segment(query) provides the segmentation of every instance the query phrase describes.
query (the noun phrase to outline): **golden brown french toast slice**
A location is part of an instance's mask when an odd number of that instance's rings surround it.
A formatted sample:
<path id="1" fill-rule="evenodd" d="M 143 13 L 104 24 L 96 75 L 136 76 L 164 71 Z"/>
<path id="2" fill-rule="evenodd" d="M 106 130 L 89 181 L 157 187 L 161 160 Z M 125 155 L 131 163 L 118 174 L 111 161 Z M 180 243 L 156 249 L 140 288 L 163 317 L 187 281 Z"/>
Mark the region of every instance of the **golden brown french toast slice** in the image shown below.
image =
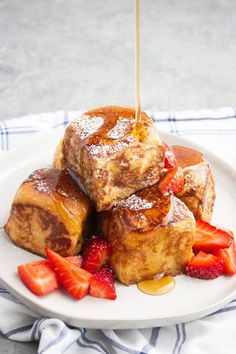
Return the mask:
<path id="1" fill-rule="evenodd" d="M 40 255 L 45 255 L 45 246 L 57 252 L 63 256 L 69 256 L 76 255 L 80 250 L 83 238 L 88 222 L 88 218 L 92 210 L 92 206 L 91 202 L 88 198 L 80 189 L 67 171 L 52 168 L 37 170 L 24 181 L 19 188 L 14 198 L 9 218 L 5 226 L 5 231 L 14 243 L 21 247 Z"/>
<path id="2" fill-rule="evenodd" d="M 113 106 L 108 106 L 89 111 L 79 117 L 67 128 L 62 142 L 57 149 L 54 160 L 54 166 L 60 168 L 66 168 L 72 171 L 79 177 L 81 185 L 94 203 L 98 211 L 110 209 L 114 205 L 120 200 L 127 197 L 138 190 L 148 187 L 158 182 L 162 170 L 164 166 L 164 147 L 151 120 L 145 113 L 141 113 L 140 122 L 136 125 L 135 118 L 135 112 L 132 108 Z"/>
<path id="3" fill-rule="evenodd" d="M 212 215 L 215 198 L 215 187 L 214 180 L 209 163 L 207 161 L 201 153 L 193 149 L 182 146 L 174 145 L 176 146 L 172 146 L 178 163 L 183 169 L 184 175 L 184 186 L 183 190 L 179 193 L 177 195 L 188 207 L 192 212 L 196 219 L 201 219 L 210 223 Z"/>
<path id="4" fill-rule="evenodd" d="M 112 249 L 110 261 L 112 266 L 116 273 L 119 280 L 126 285 L 137 283 L 143 280 L 150 279 L 156 275 L 162 273 L 173 275 L 182 273 L 186 264 L 192 258 L 192 247 L 195 230 L 195 221 L 192 214 L 183 202 L 174 196 L 169 194 L 164 196 L 160 194 L 157 185 L 147 188 L 135 194 L 120 202 L 110 210 L 99 213 L 97 215 L 98 228 L 111 243 Z"/>

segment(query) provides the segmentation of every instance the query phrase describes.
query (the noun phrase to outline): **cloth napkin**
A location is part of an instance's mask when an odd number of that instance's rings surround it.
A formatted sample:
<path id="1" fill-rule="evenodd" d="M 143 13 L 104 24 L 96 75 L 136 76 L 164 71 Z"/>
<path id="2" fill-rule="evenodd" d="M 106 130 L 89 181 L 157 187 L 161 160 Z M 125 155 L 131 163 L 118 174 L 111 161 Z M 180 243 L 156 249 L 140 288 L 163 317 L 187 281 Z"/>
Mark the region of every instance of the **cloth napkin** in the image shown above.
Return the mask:
<path id="1" fill-rule="evenodd" d="M 94 354 L 92 353 L 119 354 L 129 353 L 136 354 L 219 354 L 223 353 L 236 354 L 236 299 L 226 306 L 216 312 L 201 319 L 186 323 L 180 323 L 172 326 L 143 329 L 115 330 L 100 330 L 71 327 L 57 318 L 44 318 L 26 307 L 10 294 L 4 287 L 0 287 L 0 331 L 7 337 L 12 340 L 24 342 L 39 340 L 38 353 L 50 354 L 71 353 Z M 177 135 L 186 137 L 213 152 L 232 165 L 236 167 L 236 110 L 232 106 L 215 110 L 204 110 L 176 112 L 147 112 L 156 123 L 158 129 L 170 132 Z M 82 112 L 60 112 L 29 115 L 21 118 L 0 121 L 0 153 L 2 154 L 35 140 L 41 136 L 55 130 L 62 132 L 71 120 L 78 116 Z"/>

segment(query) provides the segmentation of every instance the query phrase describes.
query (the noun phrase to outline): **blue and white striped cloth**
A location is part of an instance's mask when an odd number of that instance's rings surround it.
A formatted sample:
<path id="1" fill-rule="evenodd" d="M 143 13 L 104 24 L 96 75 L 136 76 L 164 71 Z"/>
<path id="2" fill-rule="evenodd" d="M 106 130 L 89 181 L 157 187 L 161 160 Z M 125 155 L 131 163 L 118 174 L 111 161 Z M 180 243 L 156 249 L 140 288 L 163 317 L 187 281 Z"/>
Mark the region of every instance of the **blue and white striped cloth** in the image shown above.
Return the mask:
<path id="1" fill-rule="evenodd" d="M 236 299 L 225 307 L 211 315 L 186 324 L 182 323 L 172 326 L 130 330 L 99 330 L 80 328 L 72 328 L 56 318 L 42 318 L 22 304 L 4 289 L 0 287 L 0 331 L 10 339 L 17 341 L 39 341 L 38 353 L 53 354 L 68 353 L 76 353 L 91 354 L 95 353 L 114 354 L 122 354 L 126 353 L 139 354 L 220 354 L 224 353 L 231 354 L 236 354 Z M 214 110 L 206 110 L 175 112 L 163 112 L 149 113 L 157 124 L 157 128 L 188 138 L 212 151 L 232 165 L 236 166 L 236 109 L 231 107 Z M 82 112 L 61 112 L 34 115 L 30 115 L 19 119 L 13 119 L 5 121 L 0 121 L 0 153 L 3 154 L 7 151 L 12 150 L 36 139 L 54 130 L 63 131 L 69 122 Z"/>

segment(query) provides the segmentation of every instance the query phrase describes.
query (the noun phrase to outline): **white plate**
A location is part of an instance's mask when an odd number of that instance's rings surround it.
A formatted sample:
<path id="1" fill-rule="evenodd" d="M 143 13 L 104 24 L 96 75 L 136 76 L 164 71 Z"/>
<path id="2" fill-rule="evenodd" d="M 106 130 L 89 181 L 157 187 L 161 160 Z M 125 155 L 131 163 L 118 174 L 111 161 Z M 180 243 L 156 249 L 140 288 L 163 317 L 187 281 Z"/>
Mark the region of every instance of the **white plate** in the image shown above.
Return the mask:
<path id="1" fill-rule="evenodd" d="M 79 302 L 59 290 L 45 297 L 38 297 L 32 294 L 22 283 L 19 279 L 16 271 L 17 265 L 41 258 L 14 245 L 5 235 L 3 230 L 0 241 L 0 276 L 5 286 L 18 298 L 29 307 L 43 315 L 62 319 L 72 325 L 90 328 L 139 328 L 168 325 L 193 320 L 209 314 L 222 307 L 236 296 L 236 276 L 228 277 L 222 277 L 209 281 L 204 281 L 183 276 L 176 277 L 176 288 L 167 295 L 157 296 L 146 295 L 138 290 L 136 286 L 127 287 L 120 284 L 116 284 L 117 294 L 117 301 L 111 301 L 88 296 Z M 49 166 L 59 137 L 55 134 L 51 134 L 29 146 L 21 148 L 1 158 L 0 163 L 1 169 L 0 186 L 1 206 L 0 225 L 3 226 L 7 219 L 12 199 L 18 186 L 34 169 Z M 212 154 L 183 139 L 166 133 L 161 133 L 163 140 L 170 144 L 179 144 L 197 148 L 202 151 L 210 162 L 215 176 L 217 198 L 214 213 L 214 222 L 232 229 L 236 229 L 236 219 L 235 215 L 236 205 L 236 194 L 235 190 L 236 174 L 234 170 Z"/>

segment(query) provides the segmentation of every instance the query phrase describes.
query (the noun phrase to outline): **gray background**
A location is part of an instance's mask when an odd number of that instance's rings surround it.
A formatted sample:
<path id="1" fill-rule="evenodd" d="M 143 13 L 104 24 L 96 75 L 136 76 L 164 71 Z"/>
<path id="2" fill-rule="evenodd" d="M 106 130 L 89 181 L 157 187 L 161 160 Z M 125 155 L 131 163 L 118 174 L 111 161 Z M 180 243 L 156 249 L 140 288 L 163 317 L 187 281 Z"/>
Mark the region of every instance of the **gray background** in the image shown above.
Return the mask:
<path id="1" fill-rule="evenodd" d="M 60 110 L 76 110 L 111 104 L 133 105 L 134 99 L 133 37 L 134 33 L 133 8 L 133 0 L 0 0 L 0 119 L 6 119 L 33 113 Z M 142 39 L 141 43 L 142 55 L 142 78 L 141 101 L 143 109 L 156 110 L 199 108 L 216 108 L 222 106 L 235 105 L 236 79 L 236 0 L 142 0 Z M 11 342 L 0 336 L 0 353 L 36 353 L 37 344 L 24 344 Z"/>
<path id="2" fill-rule="evenodd" d="M 133 37 L 134 33 L 133 10 L 133 0 L 12 0 L 0 0 L 0 120 L 32 113 L 60 110 L 75 110 L 111 104 L 133 105 L 134 99 Z M 142 108 L 152 110 L 158 110 L 198 108 L 212 108 L 235 104 L 236 80 L 236 0 L 142 0 L 142 59 Z"/>

